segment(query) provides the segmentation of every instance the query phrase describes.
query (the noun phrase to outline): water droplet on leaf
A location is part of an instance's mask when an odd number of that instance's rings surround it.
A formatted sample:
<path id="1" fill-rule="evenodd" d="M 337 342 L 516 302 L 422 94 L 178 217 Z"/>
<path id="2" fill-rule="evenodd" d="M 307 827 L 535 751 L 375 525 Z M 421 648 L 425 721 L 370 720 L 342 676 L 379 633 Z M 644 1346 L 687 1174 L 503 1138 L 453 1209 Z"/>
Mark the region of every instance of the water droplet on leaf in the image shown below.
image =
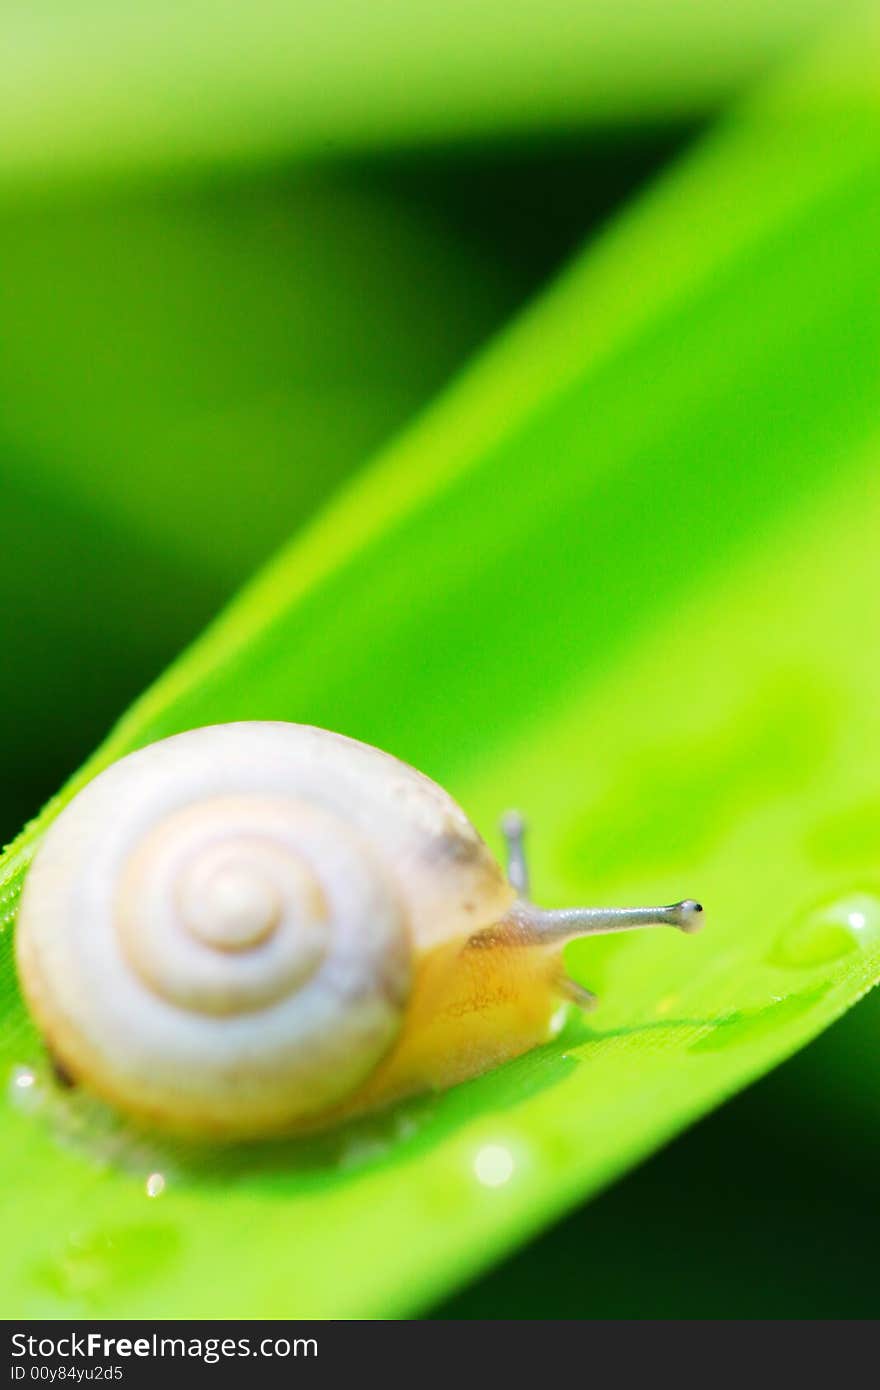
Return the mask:
<path id="1" fill-rule="evenodd" d="M 785 967 L 806 968 L 820 965 L 860 949 L 869 949 L 880 943 L 880 899 L 866 892 L 854 892 L 819 905 L 789 924 L 779 937 L 770 955 L 771 963 Z"/>
<path id="2" fill-rule="evenodd" d="M 158 1197 L 164 1192 L 166 1185 L 166 1181 L 164 1175 L 158 1171 L 150 1174 L 146 1180 L 145 1189 L 147 1197 L 152 1198 Z"/>
<path id="3" fill-rule="evenodd" d="M 15 1108 L 25 1113 L 33 1113 L 41 1107 L 44 1098 L 37 1075 L 33 1069 L 26 1065 L 16 1065 L 12 1070 L 10 1078 L 8 1092 L 10 1101 Z"/>
<path id="4" fill-rule="evenodd" d="M 481 1185 L 491 1188 L 502 1186 L 508 1182 L 514 1173 L 516 1165 L 513 1155 L 507 1146 L 500 1144 L 486 1144 L 480 1148 L 475 1157 L 473 1166 L 476 1178 Z"/>

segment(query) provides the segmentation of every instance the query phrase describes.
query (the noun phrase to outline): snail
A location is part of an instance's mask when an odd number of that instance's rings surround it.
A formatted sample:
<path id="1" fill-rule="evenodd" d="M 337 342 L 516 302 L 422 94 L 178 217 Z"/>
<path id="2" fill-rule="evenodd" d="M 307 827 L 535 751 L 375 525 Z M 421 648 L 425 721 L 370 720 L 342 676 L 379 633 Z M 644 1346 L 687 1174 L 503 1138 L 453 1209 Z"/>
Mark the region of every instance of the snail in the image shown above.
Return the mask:
<path id="1" fill-rule="evenodd" d="M 437 784 L 397 759 L 356 740 L 309 726 L 274 721 L 208 726 L 176 735 L 129 754 L 100 773 L 61 812 L 40 845 L 25 882 L 16 935 L 17 964 L 24 995 L 61 1072 L 143 1125 L 215 1139 L 246 1139 L 321 1128 L 420 1091 L 445 1089 L 544 1042 L 561 999 L 589 1008 L 594 997 L 564 974 L 561 949 L 571 937 L 666 923 L 689 933 L 698 926 L 702 909 L 691 899 L 662 908 L 542 910 L 529 900 L 521 818 L 507 815 L 508 870 L 505 875 L 461 809 Z"/>

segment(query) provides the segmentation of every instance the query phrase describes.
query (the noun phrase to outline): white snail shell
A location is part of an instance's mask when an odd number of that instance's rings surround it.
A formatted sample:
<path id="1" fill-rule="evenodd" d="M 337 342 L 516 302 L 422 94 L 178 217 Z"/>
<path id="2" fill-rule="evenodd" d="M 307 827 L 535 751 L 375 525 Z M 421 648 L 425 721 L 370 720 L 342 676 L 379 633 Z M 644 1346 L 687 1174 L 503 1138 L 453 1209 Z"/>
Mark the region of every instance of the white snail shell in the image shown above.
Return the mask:
<path id="1" fill-rule="evenodd" d="M 45 837 L 26 881 L 17 927 L 17 954 L 24 992 L 53 1052 L 70 1074 L 144 1122 L 221 1136 L 256 1135 L 296 1126 L 343 1103 L 375 1069 L 400 1033 L 419 960 L 446 940 L 459 939 L 502 916 L 514 894 L 463 812 L 440 787 L 401 762 L 362 743 L 314 728 L 284 723 L 241 723 L 196 729 L 135 752 L 102 772 L 63 810 Z"/>

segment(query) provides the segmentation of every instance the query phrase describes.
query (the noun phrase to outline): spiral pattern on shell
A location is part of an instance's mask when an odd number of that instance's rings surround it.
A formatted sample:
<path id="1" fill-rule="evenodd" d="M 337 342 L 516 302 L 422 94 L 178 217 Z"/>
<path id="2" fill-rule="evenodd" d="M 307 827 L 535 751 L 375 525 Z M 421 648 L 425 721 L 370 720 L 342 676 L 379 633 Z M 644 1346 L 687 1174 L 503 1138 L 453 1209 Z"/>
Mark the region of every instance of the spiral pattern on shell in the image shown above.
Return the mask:
<path id="1" fill-rule="evenodd" d="M 232 1137 L 282 1130 L 339 1104 L 372 1071 L 394 1041 L 405 1010 L 412 969 L 414 912 L 410 892 L 395 876 L 436 841 L 436 821 L 449 813 L 425 778 L 367 746 L 298 725 L 244 724 L 206 728 L 169 739 L 120 760 L 81 791 L 51 827 L 26 882 L 19 922 L 18 949 L 21 978 L 33 1010 L 64 1067 L 119 1106 L 162 1126 Z M 423 825 L 411 809 L 427 791 L 433 800 Z M 377 823 L 385 826 L 381 851 L 376 850 Z"/>

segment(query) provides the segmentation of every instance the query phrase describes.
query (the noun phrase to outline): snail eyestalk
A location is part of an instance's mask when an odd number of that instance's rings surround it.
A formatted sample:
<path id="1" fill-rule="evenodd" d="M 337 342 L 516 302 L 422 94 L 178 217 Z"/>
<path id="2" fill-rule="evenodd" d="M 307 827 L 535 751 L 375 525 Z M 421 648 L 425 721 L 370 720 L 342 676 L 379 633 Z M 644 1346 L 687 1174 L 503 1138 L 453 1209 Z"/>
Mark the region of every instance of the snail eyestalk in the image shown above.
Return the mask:
<path id="1" fill-rule="evenodd" d="M 671 926 L 691 935 L 701 929 L 703 908 L 699 902 L 689 898 L 670 905 L 649 907 L 541 909 L 529 899 L 529 875 L 525 846 L 526 822 L 520 811 L 510 810 L 501 818 L 501 831 L 506 844 L 508 880 L 519 896 L 501 923 L 515 927 L 520 938 L 539 944 L 561 944 L 576 937 L 607 934 L 656 926 Z"/>
<path id="2" fill-rule="evenodd" d="M 524 842 L 526 830 L 525 818 L 517 810 L 508 810 L 501 819 L 501 830 L 506 844 L 508 880 L 520 897 L 527 899 L 529 892 L 529 874 Z"/>
<path id="3" fill-rule="evenodd" d="M 702 905 L 690 898 L 667 906 L 626 908 L 579 908 L 544 910 L 520 896 L 495 928 L 478 934 L 471 939 L 471 946 L 490 945 L 500 940 L 525 948 L 549 948 L 548 954 L 555 963 L 550 970 L 556 995 L 586 1012 L 592 1011 L 598 1003 L 597 997 L 568 975 L 562 965 L 562 949 L 570 940 L 586 936 L 603 935 L 655 926 L 672 926 L 687 934 L 695 933 L 702 925 Z"/>
<path id="4" fill-rule="evenodd" d="M 655 926 L 671 926 L 691 935 L 702 927 L 702 905 L 690 898 L 667 906 L 649 907 L 543 909 L 524 899 L 519 899 L 508 912 L 507 920 L 534 943 L 547 944 L 562 944 L 569 940 L 585 936 L 603 935 Z"/>

